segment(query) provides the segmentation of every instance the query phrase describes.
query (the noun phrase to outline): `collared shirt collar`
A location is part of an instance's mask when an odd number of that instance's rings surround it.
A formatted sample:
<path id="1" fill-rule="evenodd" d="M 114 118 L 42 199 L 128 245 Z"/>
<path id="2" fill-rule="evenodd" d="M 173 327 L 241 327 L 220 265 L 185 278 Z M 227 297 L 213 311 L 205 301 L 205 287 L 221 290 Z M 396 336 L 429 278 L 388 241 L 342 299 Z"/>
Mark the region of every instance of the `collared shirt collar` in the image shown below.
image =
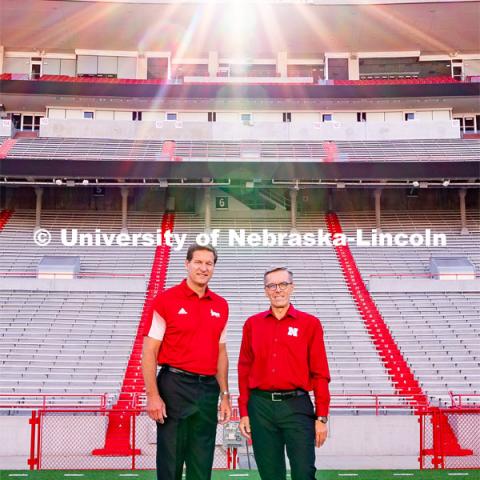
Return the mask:
<path id="1" fill-rule="evenodd" d="M 294 306 L 290 303 L 289 307 L 287 311 L 282 319 L 288 317 L 295 319 L 297 318 L 297 311 Z M 276 318 L 273 314 L 271 306 L 270 309 L 265 312 L 264 317 L 265 318 L 271 316 L 274 318 Z"/>
<path id="2" fill-rule="evenodd" d="M 187 281 L 185 278 L 181 283 L 184 293 L 188 296 L 198 296 L 196 297 L 200 296 L 188 286 Z M 202 298 L 206 298 L 211 299 L 211 293 L 208 287 L 208 285 L 205 292 L 205 293 Z"/>

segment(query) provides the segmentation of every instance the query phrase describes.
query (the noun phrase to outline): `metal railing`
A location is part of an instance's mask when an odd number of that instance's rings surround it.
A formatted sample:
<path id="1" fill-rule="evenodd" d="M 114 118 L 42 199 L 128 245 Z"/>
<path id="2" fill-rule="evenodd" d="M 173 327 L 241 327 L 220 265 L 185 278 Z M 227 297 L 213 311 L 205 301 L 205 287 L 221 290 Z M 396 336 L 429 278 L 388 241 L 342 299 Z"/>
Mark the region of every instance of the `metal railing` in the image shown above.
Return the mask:
<path id="1" fill-rule="evenodd" d="M 413 278 L 435 278 L 439 276 L 467 276 L 465 275 L 471 276 L 475 276 L 476 278 L 480 278 L 480 273 L 476 273 L 472 274 L 468 272 L 448 273 L 394 273 L 388 272 L 390 273 L 375 273 L 369 274 L 369 278 L 383 278 L 387 277 L 398 278 L 406 278 L 404 277 Z"/>
<path id="2" fill-rule="evenodd" d="M 90 409 L 104 411 L 107 409 L 109 398 L 109 393 L 99 394 L 70 394 L 66 393 L 50 394 L 34 393 L 36 394 L 8 393 L 0 393 L 0 410 L 13 410 L 17 409 L 26 410 L 50 410 L 55 408 L 72 409 Z M 84 401 L 88 399 L 99 401 L 91 403 L 81 402 L 82 398 Z M 73 399 L 77 399 L 77 402 L 67 403 Z"/>
<path id="3" fill-rule="evenodd" d="M 155 425 L 145 413 L 145 395 L 136 394 L 132 396 L 130 405 L 122 410 L 114 410 L 106 408 L 108 401 L 107 394 L 103 395 L 47 395 L 13 394 L 11 397 L 40 398 L 40 405 L 32 402 L 18 408 L 31 408 L 30 452 L 28 463 L 30 469 L 129 469 L 133 470 L 154 469 L 156 448 L 154 437 Z M 420 420 L 420 468 L 479 468 L 480 438 L 476 429 L 480 413 L 480 408 L 460 408 L 461 400 L 457 402 L 452 399 L 471 396 L 480 398 L 480 394 L 450 393 L 453 407 L 444 409 L 431 408 L 426 405 L 420 408 L 413 395 L 377 394 L 332 394 L 332 410 L 351 409 L 353 405 L 336 404 L 335 399 L 351 399 L 356 401 L 355 408 L 372 408 L 377 416 L 384 409 L 411 408 Z M 110 415 L 120 415 L 128 425 L 129 435 L 121 441 L 123 452 L 114 454 L 101 448 L 104 443 Z M 236 468 L 236 462 L 232 461 L 238 452 L 217 443 L 215 454 L 214 468 Z M 69 399 L 74 397 L 97 397 L 100 401 L 98 407 L 72 403 L 60 405 L 51 400 Z M 233 413 L 232 421 L 237 423 L 240 418 L 238 408 L 238 395 L 233 395 L 232 400 Z M 395 398 L 407 401 L 406 405 L 386 403 L 381 402 Z M 365 398 L 369 403 L 357 402 Z M 408 403 L 415 402 L 415 407 Z"/>
<path id="4" fill-rule="evenodd" d="M 93 278 L 91 277 L 100 278 L 144 278 L 148 275 L 144 274 L 126 273 L 100 272 L 83 272 L 79 273 L 61 272 L 42 272 L 41 275 L 48 275 L 48 277 L 53 279 L 57 277 L 63 277 L 66 275 L 71 275 L 76 278 L 78 277 L 83 278 Z M 0 271 L 0 277 L 9 277 L 36 278 L 39 273 L 32 271 L 28 272 L 14 271 Z"/>
<path id="5" fill-rule="evenodd" d="M 455 408 L 478 407 L 480 407 L 480 394 L 468 393 L 459 393 L 449 392 L 451 402 L 451 406 Z M 466 399 L 466 402 L 463 400 Z"/>

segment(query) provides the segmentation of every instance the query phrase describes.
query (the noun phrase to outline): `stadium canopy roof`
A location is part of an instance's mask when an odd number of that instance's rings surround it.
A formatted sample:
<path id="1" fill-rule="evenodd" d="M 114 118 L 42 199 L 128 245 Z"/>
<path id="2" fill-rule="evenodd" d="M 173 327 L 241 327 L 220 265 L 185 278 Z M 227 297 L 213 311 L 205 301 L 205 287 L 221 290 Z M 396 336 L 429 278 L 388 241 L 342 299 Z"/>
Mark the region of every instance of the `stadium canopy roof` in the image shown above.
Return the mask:
<path id="1" fill-rule="evenodd" d="M 119 3 L 142 4 L 196 4 L 207 3 L 230 4 L 236 2 L 258 4 L 301 4 L 324 5 L 339 5 L 343 4 L 350 5 L 361 4 L 365 5 L 372 4 L 390 4 L 413 3 L 434 3 L 462 1 L 478 1 L 476 0 L 68 0 L 71 1 L 97 3 Z"/>
<path id="2" fill-rule="evenodd" d="M 381 4 L 363 1 L 310 1 L 277 3 L 234 1 L 229 4 L 215 2 L 118 2 L 11 0 L 1 0 L 0 5 L 0 44 L 8 50 L 36 50 L 43 52 L 73 51 L 77 49 L 97 49 L 138 53 L 159 52 L 171 52 L 176 58 L 205 58 L 209 51 L 218 51 L 221 58 L 256 58 L 275 59 L 276 52 L 287 51 L 290 58 L 314 59 L 326 52 L 357 54 L 363 52 L 414 52 L 413 56 L 432 55 L 478 54 L 480 50 L 480 10 L 478 1 L 394 2 L 383 0 Z"/>

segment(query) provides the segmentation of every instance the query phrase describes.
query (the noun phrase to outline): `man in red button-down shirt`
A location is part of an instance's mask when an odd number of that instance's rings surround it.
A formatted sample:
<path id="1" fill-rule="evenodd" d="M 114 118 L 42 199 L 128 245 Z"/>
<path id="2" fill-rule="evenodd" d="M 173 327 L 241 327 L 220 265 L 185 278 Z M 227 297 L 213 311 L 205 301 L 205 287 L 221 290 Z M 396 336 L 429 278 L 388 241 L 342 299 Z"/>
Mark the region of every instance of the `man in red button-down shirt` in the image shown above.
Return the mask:
<path id="1" fill-rule="evenodd" d="M 210 480 L 213 461 L 217 421 L 217 406 L 220 393 L 220 423 L 228 422 L 231 415 L 228 388 L 228 360 L 226 348 L 226 325 L 228 317 L 228 303 L 208 288 L 208 283 L 213 274 L 217 256 L 215 249 L 209 246 L 193 245 L 188 249 L 186 262 L 187 278 L 177 285 L 161 293 L 154 299 L 152 319 L 145 327 L 142 363 L 147 399 L 147 414 L 157 422 L 157 480 L 181 480 L 185 462 L 187 480 Z M 157 377 L 157 364 L 162 366 Z"/>
<path id="2" fill-rule="evenodd" d="M 239 385 L 240 431 L 247 439 L 252 439 L 255 458 L 262 480 L 286 480 L 285 447 L 289 458 L 292 480 L 315 480 L 315 446 L 320 447 L 326 440 L 330 398 L 328 385 L 330 377 L 321 324 L 318 318 L 295 309 L 289 300 L 294 288 L 292 273 L 286 267 L 279 267 L 264 273 L 265 291 L 271 305 L 269 310 L 250 317 L 245 323 L 238 365 Z M 315 397 L 315 409 L 308 393 L 312 389 Z"/>

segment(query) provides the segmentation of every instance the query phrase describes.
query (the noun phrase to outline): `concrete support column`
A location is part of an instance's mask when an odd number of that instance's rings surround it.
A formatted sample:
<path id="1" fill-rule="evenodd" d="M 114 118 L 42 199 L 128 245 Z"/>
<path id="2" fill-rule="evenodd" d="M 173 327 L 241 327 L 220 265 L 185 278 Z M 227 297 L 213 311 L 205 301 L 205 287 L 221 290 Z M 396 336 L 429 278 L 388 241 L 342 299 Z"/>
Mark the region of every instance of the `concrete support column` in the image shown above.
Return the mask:
<path id="1" fill-rule="evenodd" d="M 128 233 L 128 201 L 129 191 L 128 187 L 121 187 L 122 205 L 122 227 L 121 232 L 124 233 Z"/>
<path id="2" fill-rule="evenodd" d="M 42 202 L 44 190 L 44 189 L 40 187 L 35 187 L 36 201 L 36 215 L 35 226 L 35 230 L 37 230 L 41 228 L 41 222 Z"/>
<path id="3" fill-rule="evenodd" d="M 468 235 L 469 231 L 467 226 L 466 211 L 466 204 L 465 200 L 467 191 L 466 188 L 461 188 L 459 191 L 460 208 L 461 224 L 461 234 L 464 235 Z"/>
<path id="4" fill-rule="evenodd" d="M 210 231 L 211 225 L 211 192 L 210 188 L 206 187 L 205 186 L 204 195 L 204 200 L 205 222 L 205 231 Z"/>
<path id="5" fill-rule="evenodd" d="M 0 74 L 5 73 L 3 72 L 4 58 L 5 50 L 3 45 L 0 45 Z M 9 72 L 4 72 L 7 73 Z"/>
<path id="6" fill-rule="evenodd" d="M 348 61 L 348 70 L 349 80 L 359 80 L 360 78 L 359 65 L 359 59 L 357 58 L 349 58 Z"/>
<path id="7" fill-rule="evenodd" d="M 374 189 L 375 209 L 376 229 L 380 232 L 382 231 L 381 224 L 381 198 L 382 190 L 380 189 Z"/>
<path id="8" fill-rule="evenodd" d="M 276 70 L 277 72 L 281 78 L 286 78 L 288 75 L 288 55 L 286 51 L 282 51 L 277 53 L 277 59 Z"/>
<path id="9" fill-rule="evenodd" d="M 334 195 L 334 191 L 333 188 L 329 188 L 327 194 L 328 210 L 329 212 L 333 212 L 335 209 Z"/>
<path id="10" fill-rule="evenodd" d="M 136 79 L 147 79 L 148 64 L 148 60 L 146 56 L 142 55 L 137 58 L 136 77 Z"/>
<path id="11" fill-rule="evenodd" d="M 296 231 L 297 211 L 297 204 L 298 190 L 294 189 L 291 189 L 289 193 L 290 193 L 291 207 L 291 229 L 294 233 Z"/>
<path id="12" fill-rule="evenodd" d="M 209 52 L 208 63 L 208 69 L 209 77 L 213 78 L 217 77 L 218 70 L 219 66 L 219 56 L 217 51 L 211 51 Z"/>

